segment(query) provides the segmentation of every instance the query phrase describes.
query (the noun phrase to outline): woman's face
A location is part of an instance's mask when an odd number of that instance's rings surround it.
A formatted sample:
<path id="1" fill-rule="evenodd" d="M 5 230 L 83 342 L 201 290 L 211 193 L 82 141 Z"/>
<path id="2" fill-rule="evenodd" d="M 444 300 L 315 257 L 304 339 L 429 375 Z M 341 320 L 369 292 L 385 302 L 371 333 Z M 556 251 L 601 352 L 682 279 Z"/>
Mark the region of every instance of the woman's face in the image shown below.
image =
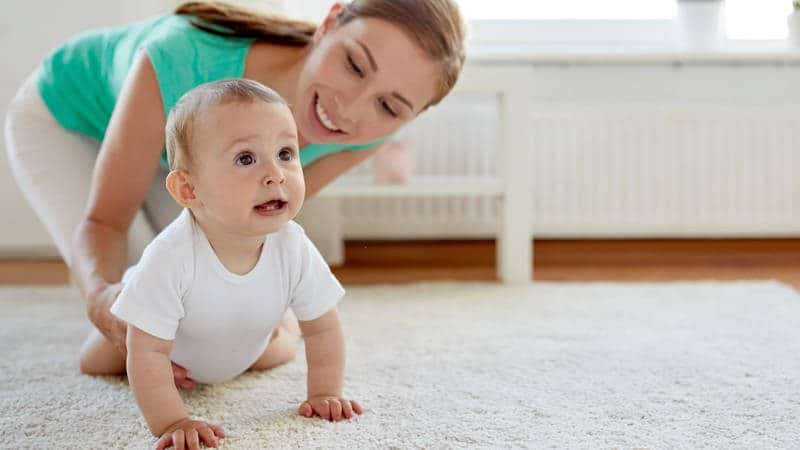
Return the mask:
<path id="1" fill-rule="evenodd" d="M 441 69 L 423 50 L 396 25 L 379 19 L 357 19 L 338 27 L 334 25 L 341 6 L 335 5 L 315 35 L 313 47 L 299 77 L 294 113 L 300 136 L 308 142 L 364 144 L 389 135 L 420 113 L 435 95 Z"/>

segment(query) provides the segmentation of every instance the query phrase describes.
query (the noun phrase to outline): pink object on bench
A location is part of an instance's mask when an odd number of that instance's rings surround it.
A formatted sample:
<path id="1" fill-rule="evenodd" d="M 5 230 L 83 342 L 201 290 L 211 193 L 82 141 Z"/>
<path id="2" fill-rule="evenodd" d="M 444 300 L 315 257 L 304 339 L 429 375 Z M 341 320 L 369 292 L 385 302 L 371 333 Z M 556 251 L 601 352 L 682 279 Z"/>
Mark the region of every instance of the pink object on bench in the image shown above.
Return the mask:
<path id="1" fill-rule="evenodd" d="M 374 157 L 374 166 L 375 182 L 382 184 L 402 184 L 409 181 L 413 171 L 414 161 L 414 149 L 412 140 L 393 140 L 387 141 L 380 146 Z"/>

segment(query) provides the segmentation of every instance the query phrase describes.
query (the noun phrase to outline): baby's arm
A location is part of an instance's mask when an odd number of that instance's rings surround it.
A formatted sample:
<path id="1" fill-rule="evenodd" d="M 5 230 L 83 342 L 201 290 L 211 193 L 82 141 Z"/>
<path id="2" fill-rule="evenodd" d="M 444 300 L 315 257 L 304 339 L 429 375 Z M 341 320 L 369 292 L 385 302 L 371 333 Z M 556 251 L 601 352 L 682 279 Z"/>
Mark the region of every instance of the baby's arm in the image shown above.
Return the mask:
<path id="1" fill-rule="evenodd" d="M 220 427 L 203 422 L 190 420 L 173 380 L 171 364 L 169 357 L 172 347 L 172 341 L 153 336 L 129 324 L 127 334 L 127 355 L 126 366 L 129 379 L 136 401 L 153 435 L 160 438 L 156 448 L 163 448 L 171 444 L 177 449 L 183 449 L 185 444 L 187 448 L 197 448 L 198 438 L 207 445 L 217 447 L 217 437 L 225 437 Z"/>
<path id="2" fill-rule="evenodd" d="M 325 419 L 337 421 L 343 418 L 350 418 L 355 414 L 361 414 L 362 408 L 358 403 L 341 398 L 345 360 L 345 346 L 343 334 L 336 307 L 322 316 L 310 321 L 300 321 L 299 323 L 305 342 L 308 371 L 307 387 L 308 391 L 308 399 L 300 407 L 300 414 L 310 418 L 315 414 Z"/>

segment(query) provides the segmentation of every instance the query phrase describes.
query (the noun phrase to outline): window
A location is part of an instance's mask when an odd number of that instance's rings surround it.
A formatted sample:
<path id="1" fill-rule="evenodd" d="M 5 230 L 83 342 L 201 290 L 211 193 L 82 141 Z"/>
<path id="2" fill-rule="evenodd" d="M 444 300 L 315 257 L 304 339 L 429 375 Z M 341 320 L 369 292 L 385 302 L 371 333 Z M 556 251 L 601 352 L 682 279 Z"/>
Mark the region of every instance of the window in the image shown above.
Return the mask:
<path id="1" fill-rule="evenodd" d="M 786 39 L 788 35 L 787 17 L 792 11 L 792 3 L 788 0 L 725 0 L 725 33 L 728 39 L 741 40 L 775 40 Z"/>
<path id="2" fill-rule="evenodd" d="M 676 14 L 676 0 L 523 0 L 456 0 L 470 24 L 470 42 L 476 45 L 537 45 L 566 47 L 577 46 L 581 47 L 631 45 L 647 48 L 662 46 L 671 39 L 672 21 Z"/>
<path id="3" fill-rule="evenodd" d="M 471 26 L 470 40 L 473 45 L 526 45 L 585 49 L 598 48 L 623 48 L 643 51 L 680 48 L 699 48 L 708 49 L 749 45 L 746 41 L 785 41 L 788 35 L 787 17 L 792 11 L 792 0 L 708 0 L 702 1 L 674 0 L 457 0 Z M 773 42 L 772 47 L 786 44 Z"/>
<path id="4" fill-rule="evenodd" d="M 670 20 L 675 16 L 676 6 L 675 0 L 607 0 L 603 1 L 589 0 L 522 0 L 457 0 L 468 20 L 506 20 L 510 19 L 519 20 Z"/>

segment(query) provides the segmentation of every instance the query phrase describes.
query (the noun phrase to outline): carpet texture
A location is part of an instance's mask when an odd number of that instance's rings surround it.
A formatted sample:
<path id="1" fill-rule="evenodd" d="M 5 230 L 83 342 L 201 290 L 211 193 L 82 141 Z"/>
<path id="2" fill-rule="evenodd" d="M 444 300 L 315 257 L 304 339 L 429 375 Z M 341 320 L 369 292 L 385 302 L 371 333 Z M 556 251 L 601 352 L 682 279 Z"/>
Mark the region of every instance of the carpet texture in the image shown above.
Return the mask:
<path id="1" fill-rule="evenodd" d="M 349 343 L 345 395 L 361 401 L 367 411 L 359 419 L 341 424 L 302 418 L 294 414 L 305 393 L 305 363 L 302 354 L 291 364 L 267 372 L 246 374 L 224 385 L 204 386 L 183 395 L 190 412 L 223 426 L 228 434 L 221 448 L 457 448 L 461 447 L 654 448 L 797 448 L 800 442 L 800 297 L 794 290 L 775 282 L 653 284 L 568 284 L 546 283 L 517 287 L 483 284 L 441 283 L 386 287 L 351 287 L 340 309 Z M 75 290 L 64 288 L 5 288 L 0 288 L 0 447 L 14 448 L 148 448 L 155 444 L 137 410 L 126 380 L 120 377 L 91 377 L 78 374 L 77 351 L 89 328 Z"/>

